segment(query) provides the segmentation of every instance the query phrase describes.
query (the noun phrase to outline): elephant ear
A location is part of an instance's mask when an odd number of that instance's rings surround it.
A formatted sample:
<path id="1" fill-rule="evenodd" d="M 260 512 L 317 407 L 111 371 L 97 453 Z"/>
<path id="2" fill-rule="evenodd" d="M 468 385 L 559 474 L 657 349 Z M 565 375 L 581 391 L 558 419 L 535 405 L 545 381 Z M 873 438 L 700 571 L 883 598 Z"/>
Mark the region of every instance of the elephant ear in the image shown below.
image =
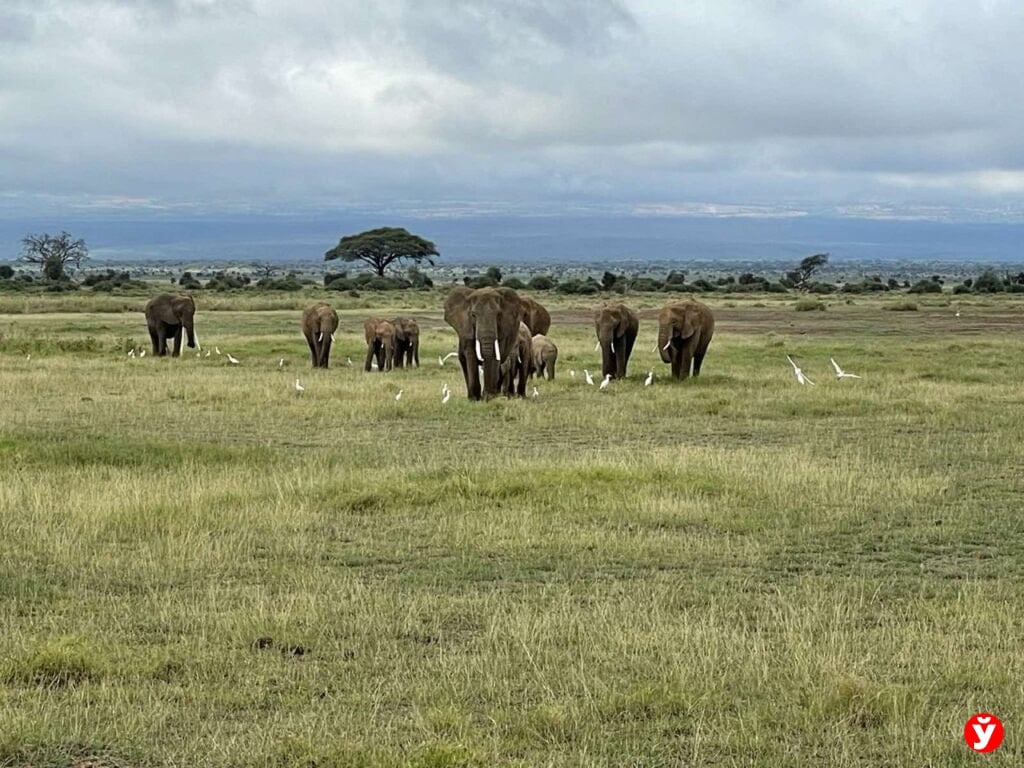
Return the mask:
<path id="1" fill-rule="evenodd" d="M 445 303 L 444 320 L 462 337 L 472 337 L 472 330 L 469 316 L 471 288 L 458 286 L 449 293 Z"/>
<path id="2" fill-rule="evenodd" d="M 697 332 L 699 320 L 698 313 L 693 306 L 687 306 L 682 309 L 676 326 L 680 329 L 681 335 L 684 339 L 692 336 Z"/>

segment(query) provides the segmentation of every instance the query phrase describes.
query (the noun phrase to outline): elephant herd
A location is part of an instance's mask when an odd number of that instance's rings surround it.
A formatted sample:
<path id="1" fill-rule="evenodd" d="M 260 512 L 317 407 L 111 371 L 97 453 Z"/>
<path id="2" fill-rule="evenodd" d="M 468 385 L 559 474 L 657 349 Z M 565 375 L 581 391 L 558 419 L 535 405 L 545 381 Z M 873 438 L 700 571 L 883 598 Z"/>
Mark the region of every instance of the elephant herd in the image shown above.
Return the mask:
<path id="1" fill-rule="evenodd" d="M 465 379 L 469 400 L 489 399 L 499 394 L 524 397 L 528 379 L 534 375 L 554 380 L 558 348 L 547 336 L 551 323 L 550 313 L 537 301 L 510 288 L 492 287 L 473 289 L 461 286 L 452 289 L 444 304 L 444 320 L 458 333 L 458 358 Z M 714 317 L 707 306 L 692 299 L 667 304 L 658 314 L 658 349 L 662 361 L 670 365 L 673 378 L 680 379 L 698 375 L 714 330 Z M 388 319 L 373 317 L 363 322 L 366 351 L 364 370 L 370 372 L 375 364 L 380 373 L 396 368 L 419 366 L 419 328 L 416 320 L 403 317 Z M 639 329 L 638 313 L 621 303 L 608 303 L 595 310 L 594 323 L 602 360 L 601 373 L 607 379 L 624 378 Z M 193 323 L 195 304 L 188 295 L 161 294 L 148 302 L 144 310 L 155 356 L 168 355 L 168 340 L 173 340 L 172 357 L 180 354 L 183 329 L 190 349 L 198 345 Z M 302 330 L 308 344 L 313 368 L 328 368 L 333 335 L 339 324 L 338 314 L 327 304 L 319 301 L 303 311 Z"/>

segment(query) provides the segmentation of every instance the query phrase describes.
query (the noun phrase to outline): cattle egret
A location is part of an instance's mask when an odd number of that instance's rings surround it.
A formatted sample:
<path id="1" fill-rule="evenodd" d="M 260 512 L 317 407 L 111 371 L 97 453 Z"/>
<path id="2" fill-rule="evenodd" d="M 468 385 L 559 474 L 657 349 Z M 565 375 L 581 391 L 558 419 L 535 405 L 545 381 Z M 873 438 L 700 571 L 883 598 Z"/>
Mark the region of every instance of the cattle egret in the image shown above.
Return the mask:
<path id="1" fill-rule="evenodd" d="M 235 358 L 229 353 L 228 352 L 227 357 L 227 358 L 230 364 L 236 365 L 240 363 L 240 360 L 239 360 Z"/>
<path id="2" fill-rule="evenodd" d="M 793 369 L 794 375 L 800 385 L 807 384 L 814 385 L 814 382 L 807 378 L 801 369 L 789 355 L 787 357 Z"/>
<path id="3" fill-rule="evenodd" d="M 348 367 L 352 367 L 353 366 L 353 362 L 349 356 L 347 359 L 347 365 Z"/>
<path id="4" fill-rule="evenodd" d="M 141 350 L 139 357 L 141 358 L 145 357 L 146 353 L 146 351 L 145 350 Z"/>
<path id="5" fill-rule="evenodd" d="M 279 361 L 279 368 L 283 368 L 284 366 L 284 358 L 281 358 Z"/>
<path id="6" fill-rule="evenodd" d="M 221 355 L 221 353 L 219 349 L 219 347 L 215 347 L 215 352 L 217 355 Z"/>
<path id="7" fill-rule="evenodd" d="M 305 391 L 305 387 L 301 385 L 300 380 L 296 377 L 294 385 L 296 392 L 300 394 Z"/>
<path id="8" fill-rule="evenodd" d="M 395 396 L 395 402 L 400 401 L 401 398 L 404 390 L 400 389 L 398 393 Z"/>
<path id="9" fill-rule="evenodd" d="M 584 374 L 587 385 L 594 385 L 594 381 L 589 371 L 584 368 Z"/>
<path id="10" fill-rule="evenodd" d="M 443 356 L 438 356 L 439 366 L 443 367 L 445 363 L 449 358 L 457 356 L 459 352 L 450 352 Z"/>
<path id="11" fill-rule="evenodd" d="M 610 383 L 612 377 L 611 374 L 606 374 L 606 375 L 598 388 L 602 391 L 607 389 Z"/>
<path id="12" fill-rule="evenodd" d="M 961 315 L 961 313 L 959 309 L 958 309 L 955 314 L 955 317 L 959 318 Z"/>
<path id="13" fill-rule="evenodd" d="M 649 386 L 652 384 L 654 376 L 653 375 L 653 371 L 650 371 L 644 381 L 644 387 Z"/>
<path id="14" fill-rule="evenodd" d="M 209 357 L 211 355 L 211 351 L 209 350 L 207 350 L 205 356 L 205 357 Z"/>
<path id="15" fill-rule="evenodd" d="M 442 386 L 441 391 L 442 397 L 446 392 L 450 391 L 448 385 L 445 381 Z"/>
<path id="16" fill-rule="evenodd" d="M 532 390 L 531 397 L 535 399 L 539 397 L 539 392 L 536 386 L 533 386 Z"/>
<path id="17" fill-rule="evenodd" d="M 858 378 L 856 379 L 863 378 L 857 375 L 843 371 L 834 359 L 835 358 L 830 358 L 831 363 L 836 373 L 837 378 Z"/>
<path id="18" fill-rule="evenodd" d="M 135 356 L 135 351 L 133 347 L 129 352 L 128 355 L 129 358 L 134 358 Z"/>
<path id="19" fill-rule="evenodd" d="M 442 404 L 446 404 L 449 400 L 451 396 L 451 390 L 445 390 L 442 397 L 441 402 Z"/>
<path id="20" fill-rule="evenodd" d="M 28 354 L 26 359 L 27 361 L 31 361 L 31 354 Z"/>
<path id="21" fill-rule="evenodd" d="M 570 369 L 569 374 L 571 378 L 575 378 L 576 374 L 576 372 L 575 370 L 571 370 Z"/>
<path id="22" fill-rule="evenodd" d="M 201 358 L 202 355 L 200 351 L 198 351 L 197 350 L 196 355 L 197 358 Z"/>

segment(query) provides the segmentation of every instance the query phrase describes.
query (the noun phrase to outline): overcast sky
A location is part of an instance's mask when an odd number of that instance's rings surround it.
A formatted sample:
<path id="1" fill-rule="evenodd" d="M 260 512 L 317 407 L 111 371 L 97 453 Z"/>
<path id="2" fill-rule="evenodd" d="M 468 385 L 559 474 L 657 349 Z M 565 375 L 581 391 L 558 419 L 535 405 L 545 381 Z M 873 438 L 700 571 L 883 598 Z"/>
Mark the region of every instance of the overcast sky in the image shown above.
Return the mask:
<path id="1" fill-rule="evenodd" d="M 430 211 L 603 209 L 660 213 L 718 211 L 764 214 L 832 210 L 860 215 L 916 214 L 992 218 L 1024 212 L 1024 4 L 1016 0 L 497 0 L 0 0 L 0 210 L 17 216 L 71 207 L 77 210 L 302 211 L 352 206 Z"/>

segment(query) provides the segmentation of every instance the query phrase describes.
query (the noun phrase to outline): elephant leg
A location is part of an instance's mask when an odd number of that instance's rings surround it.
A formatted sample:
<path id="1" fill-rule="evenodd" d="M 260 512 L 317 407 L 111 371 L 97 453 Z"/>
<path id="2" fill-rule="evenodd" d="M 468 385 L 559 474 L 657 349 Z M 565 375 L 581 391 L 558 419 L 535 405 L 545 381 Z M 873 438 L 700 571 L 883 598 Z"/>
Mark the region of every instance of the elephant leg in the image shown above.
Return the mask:
<path id="1" fill-rule="evenodd" d="M 402 368 L 404 363 L 404 343 L 396 343 L 395 354 L 394 367 L 397 368 Z"/>
<path id="2" fill-rule="evenodd" d="M 412 352 L 412 358 L 416 368 L 420 368 L 419 349 L 419 344 L 418 340 L 414 342 Z"/>
<path id="3" fill-rule="evenodd" d="M 364 369 L 365 372 L 370 372 L 372 369 L 372 363 L 374 358 L 375 352 L 375 344 L 372 342 L 367 345 L 367 352 L 365 360 Z"/>
<path id="4" fill-rule="evenodd" d="M 329 359 L 331 347 L 331 340 L 330 335 L 325 334 L 320 344 L 319 357 L 318 363 L 320 367 L 325 369 L 329 368 Z"/>
<path id="5" fill-rule="evenodd" d="M 173 346 L 172 357 L 179 357 L 180 355 L 182 344 L 182 328 L 179 324 L 176 329 L 173 338 Z"/>
<path id="6" fill-rule="evenodd" d="M 481 388 L 478 369 L 476 365 L 475 350 L 471 350 L 468 354 L 466 350 L 460 348 L 459 357 L 467 387 L 467 395 L 470 400 L 481 400 Z"/>
<path id="7" fill-rule="evenodd" d="M 684 342 L 681 352 L 681 378 L 685 379 L 690 376 L 694 353 L 694 344 L 692 338 Z"/>
<path id="8" fill-rule="evenodd" d="M 311 357 L 311 363 L 313 368 L 317 367 L 319 362 L 318 357 L 318 352 L 312 336 L 306 336 L 307 343 L 310 351 Z"/>
<path id="9" fill-rule="evenodd" d="M 151 340 L 153 356 L 159 356 L 160 352 L 160 343 L 157 331 L 152 325 L 148 329 Z"/>
<path id="10" fill-rule="evenodd" d="M 673 344 L 669 351 L 671 358 L 671 370 L 673 378 L 678 379 L 682 379 L 682 355 L 680 350 Z"/>
<path id="11" fill-rule="evenodd" d="M 699 375 L 704 357 L 706 353 L 709 342 L 705 342 L 700 344 L 694 354 L 693 373 L 695 377 Z"/>
<path id="12" fill-rule="evenodd" d="M 627 358 L 626 341 L 624 337 L 616 340 L 615 366 L 614 377 L 621 379 L 625 378 L 626 374 L 626 364 Z"/>
<path id="13" fill-rule="evenodd" d="M 553 359 L 552 361 L 545 363 L 545 379 L 552 381 L 555 379 L 555 362 Z"/>
<path id="14" fill-rule="evenodd" d="M 157 328 L 157 350 L 155 354 L 159 356 L 165 356 L 167 353 L 167 348 L 166 341 L 167 337 L 166 332 L 166 328 L 163 324 L 159 324 Z"/>

